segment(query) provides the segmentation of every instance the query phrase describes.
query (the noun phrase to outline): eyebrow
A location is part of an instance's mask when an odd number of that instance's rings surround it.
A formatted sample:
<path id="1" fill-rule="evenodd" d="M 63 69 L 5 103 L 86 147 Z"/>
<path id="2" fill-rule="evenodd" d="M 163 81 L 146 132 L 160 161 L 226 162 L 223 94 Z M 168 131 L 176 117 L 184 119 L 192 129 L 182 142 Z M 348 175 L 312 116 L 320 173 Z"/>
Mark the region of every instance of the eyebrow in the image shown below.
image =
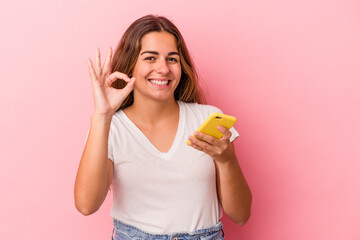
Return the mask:
<path id="1" fill-rule="evenodd" d="M 146 54 L 146 53 L 150 54 L 159 55 L 159 53 L 155 51 L 145 51 L 140 54 L 141 55 Z M 179 53 L 177 52 L 170 52 L 169 51 L 168 56 L 173 55 L 179 55 Z"/>

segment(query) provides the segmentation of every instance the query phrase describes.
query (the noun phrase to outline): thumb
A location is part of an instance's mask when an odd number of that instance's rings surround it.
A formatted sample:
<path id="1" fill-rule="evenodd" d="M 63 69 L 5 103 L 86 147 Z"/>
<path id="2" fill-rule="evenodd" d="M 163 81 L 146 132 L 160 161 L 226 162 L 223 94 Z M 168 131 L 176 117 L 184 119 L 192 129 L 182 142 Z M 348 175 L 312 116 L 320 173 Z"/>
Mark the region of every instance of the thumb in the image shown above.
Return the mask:
<path id="1" fill-rule="evenodd" d="M 133 90 L 136 78 L 134 77 L 132 77 L 125 87 L 122 89 L 121 89 L 126 96 L 129 95 L 132 90 Z"/>

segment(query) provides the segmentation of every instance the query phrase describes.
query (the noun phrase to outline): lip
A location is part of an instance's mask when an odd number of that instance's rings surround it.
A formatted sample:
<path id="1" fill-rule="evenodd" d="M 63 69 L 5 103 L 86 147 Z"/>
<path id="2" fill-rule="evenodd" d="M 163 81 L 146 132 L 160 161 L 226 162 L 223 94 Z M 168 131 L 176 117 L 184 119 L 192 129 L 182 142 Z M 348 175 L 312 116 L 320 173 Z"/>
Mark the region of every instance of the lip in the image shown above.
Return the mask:
<path id="1" fill-rule="evenodd" d="M 148 82 L 153 86 L 157 88 L 168 88 L 170 85 L 172 80 L 164 78 L 148 78 Z M 151 82 L 151 81 L 168 82 L 168 84 L 164 85 L 159 85 Z"/>
<path id="2" fill-rule="evenodd" d="M 164 78 L 148 78 L 149 82 L 151 80 L 164 81 L 172 81 L 170 79 Z"/>

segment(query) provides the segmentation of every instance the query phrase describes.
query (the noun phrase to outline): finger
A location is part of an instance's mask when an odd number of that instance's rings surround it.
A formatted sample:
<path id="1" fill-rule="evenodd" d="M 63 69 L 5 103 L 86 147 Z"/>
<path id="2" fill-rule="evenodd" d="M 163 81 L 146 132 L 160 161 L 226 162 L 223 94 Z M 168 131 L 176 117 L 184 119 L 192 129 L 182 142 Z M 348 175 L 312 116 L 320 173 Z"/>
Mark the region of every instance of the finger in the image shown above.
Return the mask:
<path id="1" fill-rule="evenodd" d="M 215 148 L 204 142 L 195 138 L 196 137 L 191 136 L 188 138 L 190 142 L 189 145 L 190 146 L 194 148 L 207 154 L 213 158 L 215 157 L 218 152 L 219 152 L 217 148 Z M 206 144 L 208 145 L 205 145 Z"/>
<path id="2" fill-rule="evenodd" d="M 224 136 L 220 139 L 222 140 L 226 140 L 230 139 L 230 138 L 232 135 L 233 134 L 229 131 L 230 130 L 221 125 L 218 125 L 217 128 L 223 135 Z"/>
<path id="3" fill-rule="evenodd" d="M 218 139 L 214 137 L 203 133 L 198 131 L 196 131 L 195 133 L 194 131 L 194 136 L 199 139 L 208 143 L 209 144 L 213 145 L 217 145 Z"/>
<path id="4" fill-rule="evenodd" d="M 124 80 L 126 82 L 131 82 L 131 78 L 127 77 L 126 73 L 125 76 L 114 74 L 110 74 L 112 75 L 107 76 L 105 82 L 108 87 L 111 87 L 113 83 L 114 82 L 119 79 Z"/>
<path id="5" fill-rule="evenodd" d="M 204 151 L 203 150 L 201 147 L 194 143 L 190 141 L 188 145 L 200 151 Z"/>
<path id="6" fill-rule="evenodd" d="M 127 84 L 122 90 L 126 96 L 129 95 L 132 90 L 133 90 L 136 78 L 134 77 L 132 77 L 130 81 L 130 82 L 127 83 Z"/>
<path id="7" fill-rule="evenodd" d="M 118 79 L 125 80 L 123 81 L 129 82 L 132 80 L 128 77 L 129 76 L 125 74 L 120 72 L 114 72 L 110 74 L 107 78 L 106 82 L 107 86 L 109 86 L 110 87 L 113 82 Z"/>
<path id="8" fill-rule="evenodd" d="M 104 65 L 103 66 L 103 74 L 106 75 L 110 72 L 111 66 L 110 62 L 111 64 L 112 53 L 112 49 L 113 48 L 109 47 L 107 53 Z"/>
<path id="9" fill-rule="evenodd" d="M 88 64 L 89 74 L 93 85 L 95 83 L 96 79 L 96 77 L 95 70 L 94 70 L 92 62 L 90 58 L 88 58 Z"/>
<path id="10" fill-rule="evenodd" d="M 95 61 L 94 68 L 97 75 L 100 75 L 101 73 L 101 56 L 99 48 L 96 48 L 95 55 Z"/>
<path id="11" fill-rule="evenodd" d="M 105 82 L 106 86 L 111 87 L 113 82 L 114 82 L 118 79 L 116 78 L 111 78 L 108 76 L 107 75 Z"/>
<path id="12" fill-rule="evenodd" d="M 207 153 L 210 153 L 214 151 L 215 147 L 214 145 L 210 144 L 209 143 L 198 138 L 193 136 L 189 136 L 188 138 L 190 142 L 190 146 L 195 145 L 203 151 Z M 196 134 L 195 135 L 196 137 Z"/>

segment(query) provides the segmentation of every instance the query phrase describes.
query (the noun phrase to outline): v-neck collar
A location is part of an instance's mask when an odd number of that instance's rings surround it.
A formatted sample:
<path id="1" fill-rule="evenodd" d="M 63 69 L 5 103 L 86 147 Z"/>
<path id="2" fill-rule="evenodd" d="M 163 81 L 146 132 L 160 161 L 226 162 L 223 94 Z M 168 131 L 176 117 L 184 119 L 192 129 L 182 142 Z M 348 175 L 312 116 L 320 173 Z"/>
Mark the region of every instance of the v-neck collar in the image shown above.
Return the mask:
<path id="1" fill-rule="evenodd" d="M 177 101 L 179 108 L 179 117 L 177 129 L 176 134 L 173 140 L 173 142 L 168 152 L 162 152 L 157 149 L 153 144 L 146 136 L 135 124 L 125 113 L 123 110 L 119 110 L 122 111 L 120 113 L 125 121 L 127 122 L 129 127 L 138 134 L 136 135 L 139 136 L 146 147 L 149 151 L 163 158 L 168 159 L 170 158 L 175 150 L 178 146 L 180 141 L 181 141 L 181 129 L 184 129 L 184 122 L 185 124 L 184 117 L 186 116 L 183 116 L 185 112 L 183 110 L 182 102 L 178 101 Z"/>

